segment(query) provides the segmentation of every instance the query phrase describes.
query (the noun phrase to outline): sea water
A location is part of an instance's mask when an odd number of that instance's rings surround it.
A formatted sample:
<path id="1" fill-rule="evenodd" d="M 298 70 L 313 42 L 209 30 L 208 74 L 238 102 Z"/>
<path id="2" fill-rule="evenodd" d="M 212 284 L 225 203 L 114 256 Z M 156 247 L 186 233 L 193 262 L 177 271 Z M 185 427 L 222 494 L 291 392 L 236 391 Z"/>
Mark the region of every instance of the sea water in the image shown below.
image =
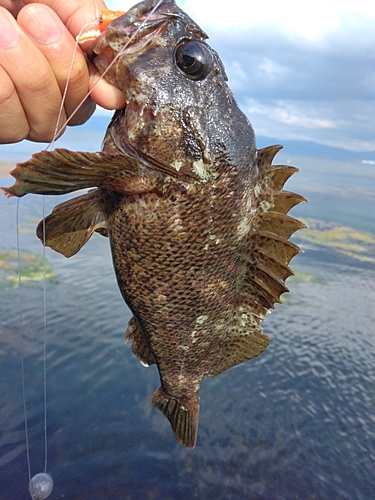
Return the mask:
<path id="1" fill-rule="evenodd" d="M 292 239 L 305 250 L 291 262 L 298 276 L 288 281 L 291 292 L 264 322 L 264 330 L 272 338 L 269 348 L 259 357 L 202 383 L 199 436 L 196 448 L 189 451 L 177 445 L 167 420 L 150 404 L 150 397 L 159 384 L 157 369 L 142 367 L 122 340 L 131 315 L 118 292 L 107 239 L 97 235 L 71 260 L 47 249 L 47 398 L 49 471 L 55 484 L 51 499 L 89 500 L 117 499 L 189 500 L 193 498 L 222 500 L 263 499 L 371 499 L 375 494 L 375 166 L 289 155 L 287 151 L 278 155 L 276 160 L 298 166 L 301 170 L 285 186 L 311 200 L 293 209 L 292 215 L 305 219 L 312 229 L 298 232 Z M 15 285 L 16 261 L 15 201 L 0 196 L 0 498 L 6 500 L 29 499 L 21 383 L 19 299 Z M 34 232 L 41 215 L 41 197 L 28 195 L 20 201 L 20 248 L 24 272 L 23 303 L 26 390 L 32 475 L 43 469 L 43 288 L 40 258 L 42 247 Z M 46 213 L 67 197 L 46 197 Z"/>

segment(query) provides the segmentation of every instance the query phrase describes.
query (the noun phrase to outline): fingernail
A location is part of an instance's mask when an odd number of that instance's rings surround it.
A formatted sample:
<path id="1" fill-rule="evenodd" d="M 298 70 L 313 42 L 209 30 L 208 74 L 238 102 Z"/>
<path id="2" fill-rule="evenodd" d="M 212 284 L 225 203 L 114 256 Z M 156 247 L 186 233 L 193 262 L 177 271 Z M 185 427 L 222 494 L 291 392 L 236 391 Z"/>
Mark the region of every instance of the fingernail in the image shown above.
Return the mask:
<path id="1" fill-rule="evenodd" d="M 19 33 L 15 27 L 12 23 L 11 19 L 9 18 L 10 14 L 7 13 L 0 9 L 0 49 L 4 50 L 10 48 L 16 44 L 20 38 Z"/>
<path id="2" fill-rule="evenodd" d="M 39 6 L 35 7 L 30 5 L 27 10 L 27 14 L 29 18 L 29 21 L 27 25 L 27 33 L 37 42 L 45 44 L 50 44 L 56 42 L 59 38 L 61 34 L 61 29 L 52 15 L 46 8 Z"/>

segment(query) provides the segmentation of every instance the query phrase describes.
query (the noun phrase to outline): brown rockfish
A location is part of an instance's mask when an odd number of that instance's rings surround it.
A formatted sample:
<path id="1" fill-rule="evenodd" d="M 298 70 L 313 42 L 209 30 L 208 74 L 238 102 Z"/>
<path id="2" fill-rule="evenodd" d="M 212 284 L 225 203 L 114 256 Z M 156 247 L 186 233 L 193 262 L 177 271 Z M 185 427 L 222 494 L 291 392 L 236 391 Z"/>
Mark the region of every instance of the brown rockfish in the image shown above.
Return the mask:
<path id="1" fill-rule="evenodd" d="M 45 194 L 64 194 L 83 188 L 97 188 L 57 206 L 37 229 L 37 235 L 48 246 L 68 257 L 78 252 L 95 230 L 109 237 L 119 288 L 133 315 L 127 328 L 126 339 L 132 341 L 131 350 L 144 365 L 157 364 L 161 383 L 151 401 L 169 420 L 177 440 L 184 446 L 194 448 L 197 436 L 200 386 L 202 381 L 261 354 L 270 341 L 259 326 L 268 311 L 287 289 L 284 280 L 293 273 L 289 266 L 290 259 L 301 250 L 288 240 L 292 233 L 305 225 L 286 214 L 291 207 L 305 200 L 300 196 L 282 190 L 284 183 L 297 169 L 293 167 L 270 165 L 281 145 L 257 150 L 252 126 L 237 104 L 228 86 L 224 67 L 218 55 L 207 43 L 207 34 L 171 0 L 160 2 L 145 0 L 109 24 L 89 49 L 89 56 L 102 74 L 116 56 L 121 53 L 104 78 L 126 93 L 126 106 L 115 113 L 105 135 L 103 151 L 95 153 L 73 152 L 63 149 L 35 154 L 30 160 L 18 165 L 11 174 L 17 180 L 5 193 L 20 197 L 28 193 Z"/>

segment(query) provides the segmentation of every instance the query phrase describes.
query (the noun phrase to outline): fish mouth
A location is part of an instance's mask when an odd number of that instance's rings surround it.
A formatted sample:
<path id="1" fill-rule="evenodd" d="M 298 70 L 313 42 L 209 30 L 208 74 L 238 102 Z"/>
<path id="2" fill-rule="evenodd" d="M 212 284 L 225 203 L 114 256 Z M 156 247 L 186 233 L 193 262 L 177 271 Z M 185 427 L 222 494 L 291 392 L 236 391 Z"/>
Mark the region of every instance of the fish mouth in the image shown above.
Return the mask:
<path id="1" fill-rule="evenodd" d="M 155 12 L 145 13 L 139 8 L 139 17 L 134 16 L 134 7 L 123 15 L 116 18 L 107 25 L 104 32 L 97 37 L 87 50 L 88 59 L 95 63 L 100 73 L 104 73 L 108 68 L 121 53 L 128 55 L 137 55 L 148 50 L 166 30 L 170 18 L 167 12 L 160 11 L 160 7 Z"/>

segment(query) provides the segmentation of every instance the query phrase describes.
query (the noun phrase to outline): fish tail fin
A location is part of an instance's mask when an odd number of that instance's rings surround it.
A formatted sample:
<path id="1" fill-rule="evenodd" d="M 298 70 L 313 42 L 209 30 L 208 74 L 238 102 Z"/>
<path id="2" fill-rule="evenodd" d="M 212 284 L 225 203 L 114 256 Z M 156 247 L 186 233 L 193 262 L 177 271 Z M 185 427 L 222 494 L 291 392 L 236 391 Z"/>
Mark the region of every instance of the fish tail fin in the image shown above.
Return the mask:
<path id="1" fill-rule="evenodd" d="M 56 206 L 50 215 L 48 216 L 39 223 L 36 232 L 39 239 L 47 246 L 60 253 L 66 257 L 70 257 L 79 251 L 91 237 L 94 231 L 100 232 L 102 235 L 106 235 L 106 222 L 101 209 L 100 199 L 95 189 L 87 194 L 74 198 Z"/>
<path id="2" fill-rule="evenodd" d="M 181 445 L 187 448 L 194 448 L 196 443 L 198 428 L 199 406 L 199 396 L 197 395 L 195 399 L 184 404 L 183 404 L 175 397 L 168 395 L 161 386 L 160 388 L 156 390 L 151 399 L 153 405 L 165 415 L 170 422 L 172 429 L 177 440 Z"/>

